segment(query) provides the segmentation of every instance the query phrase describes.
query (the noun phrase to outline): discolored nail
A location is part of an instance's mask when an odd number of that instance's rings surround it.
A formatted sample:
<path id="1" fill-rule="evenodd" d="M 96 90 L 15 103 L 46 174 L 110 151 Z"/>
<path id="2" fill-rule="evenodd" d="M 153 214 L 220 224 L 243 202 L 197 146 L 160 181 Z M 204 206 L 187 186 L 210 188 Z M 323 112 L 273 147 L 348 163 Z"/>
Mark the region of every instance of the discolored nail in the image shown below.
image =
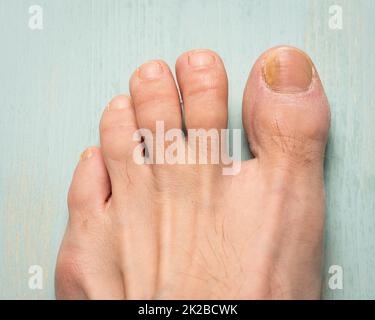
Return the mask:
<path id="1" fill-rule="evenodd" d="M 93 150 L 92 148 L 88 148 L 81 154 L 80 158 L 83 162 L 84 161 L 92 157 L 93 155 Z"/>
<path id="2" fill-rule="evenodd" d="M 191 53 L 188 57 L 188 62 L 190 66 L 195 67 L 207 67 L 213 65 L 215 62 L 215 57 L 211 53 L 204 51 L 198 51 Z"/>
<path id="3" fill-rule="evenodd" d="M 148 62 L 142 65 L 139 69 L 139 75 L 141 79 L 146 79 L 144 80 L 151 79 L 155 79 L 161 76 L 163 70 L 161 65 L 157 62 L 155 61 L 151 61 L 153 62 Z"/>
<path id="4" fill-rule="evenodd" d="M 308 56 L 301 51 L 297 49 L 285 47 L 281 47 L 270 53 L 265 62 L 263 69 L 263 74 L 266 82 L 270 88 L 274 91 L 282 93 L 295 93 L 307 91 L 311 86 L 313 71 L 313 66 L 311 61 Z"/>

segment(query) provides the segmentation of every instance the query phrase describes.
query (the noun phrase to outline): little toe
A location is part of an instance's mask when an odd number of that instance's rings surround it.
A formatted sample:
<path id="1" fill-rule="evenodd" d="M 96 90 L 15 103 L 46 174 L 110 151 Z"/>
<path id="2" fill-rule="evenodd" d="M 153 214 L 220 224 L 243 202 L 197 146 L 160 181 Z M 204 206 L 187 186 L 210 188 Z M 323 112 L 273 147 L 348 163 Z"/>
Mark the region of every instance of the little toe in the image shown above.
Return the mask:
<path id="1" fill-rule="evenodd" d="M 68 194 L 68 204 L 71 217 L 78 213 L 82 214 L 102 212 L 111 193 L 111 184 L 100 149 L 92 146 L 84 151 L 74 173 L 73 179 Z"/>

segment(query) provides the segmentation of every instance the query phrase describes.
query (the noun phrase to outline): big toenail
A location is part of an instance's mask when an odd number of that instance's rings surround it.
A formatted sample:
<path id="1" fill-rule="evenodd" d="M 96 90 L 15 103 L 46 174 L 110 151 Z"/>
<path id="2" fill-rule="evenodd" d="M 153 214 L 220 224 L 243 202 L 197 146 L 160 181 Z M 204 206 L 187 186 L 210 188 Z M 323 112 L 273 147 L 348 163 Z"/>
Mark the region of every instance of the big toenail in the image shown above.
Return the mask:
<path id="1" fill-rule="evenodd" d="M 215 57 L 211 54 L 209 52 L 205 52 L 199 51 L 198 52 L 194 52 L 189 55 L 188 60 L 189 65 L 193 67 L 205 67 L 213 65 L 215 62 Z"/>
<path id="2" fill-rule="evenodd" d="M 145 79 L 153 79 L 157 78 L 161 75 L 163 70 L 162 69 L 161 65 L 157 62 L 150 62 L 143 64 L 139 69 L 139 74 L 140 78 Z"/>
<path id="3" fill-rule="evenodd" d="M 93 155 L 93 153 L 92 148 L 89 148 L 87 149 L 82 153 L 80 157 L 82 161 L 84 161 L 92 157 Z"/>
<path id="4" fill-rule="evenodd" d="M 302 52 L 296 49 L 284 47 L 282 47 L 270 53 L 265 62 L 263 69 L 263 74 L 266 82 L 270 88 L 274 91 L 282 93 L 295 93 L 307 91 L 310 88 L 312 80 L 313 68 L 311 60 Z"/>

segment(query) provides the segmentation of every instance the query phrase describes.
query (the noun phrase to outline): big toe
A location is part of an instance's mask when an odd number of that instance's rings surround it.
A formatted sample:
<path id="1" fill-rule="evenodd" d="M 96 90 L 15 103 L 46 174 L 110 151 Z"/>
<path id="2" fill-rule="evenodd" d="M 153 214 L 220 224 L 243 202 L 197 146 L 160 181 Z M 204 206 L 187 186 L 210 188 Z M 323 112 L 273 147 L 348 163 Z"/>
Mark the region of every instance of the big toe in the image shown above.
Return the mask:
<path id="1" fill-rule="evenodd" d="M 329 128 L 330 118 L 329 105 L 316 69 L 311 60 L 305 53 L 298 49 L 286 46 L 281 46 L 269 50 L 262 54 L 255 64 L 251 72 L 245 89 L 243 103 L 243 122 L 253 154 L 262 161 L 280 162 L 281 158 L 294 163 L 322 163 Z"/>

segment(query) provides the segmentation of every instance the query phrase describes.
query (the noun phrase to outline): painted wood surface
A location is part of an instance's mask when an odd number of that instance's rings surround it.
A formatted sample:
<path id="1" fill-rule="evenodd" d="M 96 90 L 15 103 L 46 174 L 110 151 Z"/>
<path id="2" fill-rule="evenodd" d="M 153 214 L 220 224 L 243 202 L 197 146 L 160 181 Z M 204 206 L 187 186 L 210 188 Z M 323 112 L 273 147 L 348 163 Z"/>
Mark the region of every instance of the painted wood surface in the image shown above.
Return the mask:
<path id="1" fill-rule="evenodd" d="M 230 82 L 230 128 L 241 128 L 241 104 L 243 88 L 251 66 L 262 51 L 277 44 L 290 44 L 305 50 L 311 55 L 319 71 L 331 104 L 332 114 L 332 126 L 326 160 L 327 210 L 325 284 L 324 297 L 329 299 L 346 298 L 375 298 L 375 79 L 375 1 L 369 0 L 287 0 L 239 0 L 235 1 L 109 0 L 0 0 L 0 241 L 0 298 L 54 298 L 54 269 L 56 256 L 67 218 L 66 195 L 72 173 L 81 151 L 87 146 L 98 144 L 98 123 L 103 108 L 112 96 L 128 91 L 128 79 L 133 70 L 147 59 L 162 58 L 173 66 L 180 53 L 193 48 L 206 47 L 217 51 L 225 62 Z M 344 272 L 344 286 L 342 290 L 331 290 L 327 285 L 329 277 L 328 270 L 331 265 L 340 265 Z M 32 30 L 28 27 L 30 5 L 39 4 L 44 10 L 43 30 Z M 43 290 L 31 290 L 28 285 L 30 265 L 40 265 L 43 270 Z M 341 6 L 343 11 L 343 29 L 336 30 L 329 27 L 329 7 L 335 4 Z M 243 153 L 248 156 L 247 148 L 244 142 Z"/>

